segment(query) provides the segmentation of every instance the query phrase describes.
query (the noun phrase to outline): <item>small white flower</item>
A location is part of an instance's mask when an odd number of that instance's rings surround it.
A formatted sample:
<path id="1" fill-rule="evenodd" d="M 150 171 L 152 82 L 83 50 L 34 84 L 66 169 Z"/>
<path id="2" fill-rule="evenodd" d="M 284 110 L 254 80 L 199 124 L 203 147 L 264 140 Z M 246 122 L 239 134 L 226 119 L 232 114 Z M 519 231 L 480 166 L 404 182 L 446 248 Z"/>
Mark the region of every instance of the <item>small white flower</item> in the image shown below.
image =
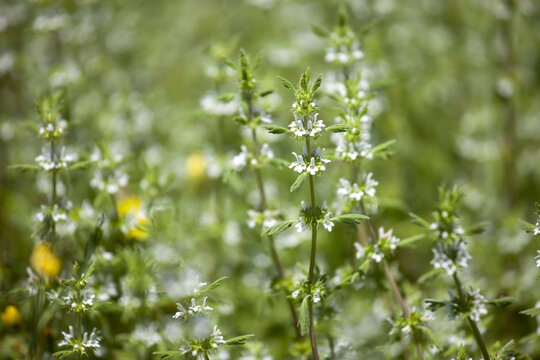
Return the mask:
<path id="1" fill-rule="evenodd" d="M 241 145 L 241 152 L 233 158 L 232 163 L 234 170 L 239 171 L 244 168 L 247 164 L 249 154 L 245 145 Z"/>
<path id="2" fill-rule="evenodd" d="M 335 224 L 331 221 L 330 220 L 331 213 L 329 212 L 327 212 L 324 219 L 323 223 L 323 227 L 328 231 L 331 232 L 334 225 Z"/>
<path id="3" fill-rule="evenodd" d="M 264 143 L 261 148 L 261 155 L 269 159 L 274 158 L 274 154 L 272 150 L 268 144 L 266 143 Z"/>
<path id="4" fill-rule="evenodd" d="M 320 302 L 321 301 L 320 290 L 321 289 L 317 289 L 313 294 L 313 302 L 316 303 Z"/>
<path id="5" fill-rule="evenodd" d="M 359 243 L 358 242 L 354 242 L 354 246 L 356 249 L 356 258 L 359 259 L 363 258 L 365 254 L 365 247 Z"/>
<path id="6" fill-rule="evenodd" d="M 295 156 L 296 160 L 290 164 L 289 168 L 291 168 L 296 172 L 301 173 L 306 170 L 306 166 L 303 159 L 302 155 L 297 155 L 295 152 L 291 153 Z"/>
<path id="7" fill-rule="evenodd" d="M 299 217 L 299 221 L 295 224 L 295 229 L 296 227 L 297 232 L 302 232 L 309 229 L 309 227 L 306 223 L 304 217 L 300 216 L 302 217 Z"/>
<path id="8" fill-rule="evenodd" d="M 384 253 L 382 252 L 377 244 L 376 243 L 373 247 L 373 254 L 372 252 L 371 258 L 377 262 L 378 263 L 380 263 L 384 257 Z"/>
<path id="9" fill-rule="evenodd" d="M 315 165 L 315 158 L 312 157 L 310 160 L 310 164 L 307 168 L 306 170 L 312 175 L 315 175 L 318 170 L 319 172 L 319 168 L 316 166 Z"/>
<path id="10" fill-rule="evenodd" d="M 536 261 L 536 266 L 539 267 L 540 267 L 540 250 L 537 250 L 537 256 L 535 257 Z"/>
<path id="11" fill-rule="evenodd" d="M 298 296 L 300 292 L 300 290 L 296 289 L 298 290 L 293 291 L 291 295 L 293 299 L 296 299 Z"/>

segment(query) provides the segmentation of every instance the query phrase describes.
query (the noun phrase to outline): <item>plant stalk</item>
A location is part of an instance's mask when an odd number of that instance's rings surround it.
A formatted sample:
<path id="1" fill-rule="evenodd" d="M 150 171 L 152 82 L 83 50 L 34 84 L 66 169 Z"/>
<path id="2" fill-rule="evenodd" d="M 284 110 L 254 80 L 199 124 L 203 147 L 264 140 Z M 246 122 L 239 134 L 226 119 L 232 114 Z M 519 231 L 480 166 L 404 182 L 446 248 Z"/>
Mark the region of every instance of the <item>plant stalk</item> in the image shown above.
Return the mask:
<path id="1" fill-rule="evenodd" d="M 310 294 L 313 281 L 316 257 L 317 235 L 317 224 L 315 221 L 311 223 L 312 237 L 310 259 L 309 272 L 308 276 L 309 292 Z M 319 360 L 319 357 L 313 318 L 313 302 L 309 300 L 309 334 L 312 351 L 313 360 Z M 313 175 L 309 174 L 311 208 L 312 210 L 312 218 L 315 219 L 316 213 L 316 203 L 314 185 Z M 311 150 L 309 137 L 306 136 L 306 147 L 308 156 L 311 156 Z"/>
<path id="2" fill-rule="evenodd" d="M 491 360 L 490 356 L 484 341 L 478 327 L 477 323 L 468 315 L 466 318 L 472 331 L 476 342 L 483 356 L 484 360 Z M 463 303 L 465 297 L 463 291 L 462 285 L 457 273 L 454 273 L 453 276 L 454 283 L 456 287 L 460 299 Z"/>

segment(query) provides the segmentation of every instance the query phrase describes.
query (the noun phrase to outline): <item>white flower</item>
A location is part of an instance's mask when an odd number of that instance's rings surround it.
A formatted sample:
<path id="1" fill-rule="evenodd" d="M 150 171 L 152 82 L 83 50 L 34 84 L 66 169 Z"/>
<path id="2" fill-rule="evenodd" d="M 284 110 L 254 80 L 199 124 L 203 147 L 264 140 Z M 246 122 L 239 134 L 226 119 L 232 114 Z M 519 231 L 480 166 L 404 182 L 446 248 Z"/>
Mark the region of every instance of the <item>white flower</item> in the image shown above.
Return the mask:
<path id="1" fill-rule="evenodd" d="M 380 263 L 384 257 L 384 253 L 382 252 L 377 244 L 376 243 L 373 247 L 373 254 L 372 252 L 371 258 L 377 262 L 378 263 Z"/>
<path id="2" fill-rule="evenodd" d="M 354 242 L 354 246 L 356 249 L 356 258 L 359 259 L 363 258 L 365 254 L 365 247 L 359 243 L 358 242 Z"/>
<path id="3" fill-rule="evenodd" d="M 293 299 L 296 299 L 298 296 L 300 292 L 300 290 L 296 289 L 298 290 L 293 291 L 291 295 Z"/>
<path id="4" fill-rule="evenodd" d="M 221 344 L 225 343 L 225 341 L 220 330 L 217 327 L 217 325 L 214 325 L 213 332 L 211 335 L 215 344 L 214 343 L 212 347 L 217 348 L 217 346 L 216 344 Z"/>
<path id="5" fill-rule="evenodd" d="M 296 160 L 290 164 L 289 168 L 293 168 L 294 171 L 300 173 L 301 173 L 306 170 L 306 166 L 303 159 L 302 155 L 297 155 L 295 152 L 291 153 L 295 156 Z"/>
<path id="6" fill-rule="evenodd" d="M 442 252 L 435 248 L 433 248 L 432 251 L 434 255 L 434 256 L 430 263 L 437 269 L 443 269 L 447 274 L 451 276 L 455 273 L 457 269 L 456 266 L 450 258 L 443 252 Z"/>
<path id="7" fill-rule="evenodd" d="M 316 303 L 320 302 L 321 301 L 320 290 L 321 289 L 317 289 L 313 294 L 313 302 Z"/>
<path id="8" fill-rule="evenodd" d="M 264 143 L 261 148 L 261 155 L 269 159 L 274 158 L 274 154 L 272 150 L 268 144 L 266 143 Z"/>
<path id="9" fill-rule="evenodd" d="M 540 233 L 540 218 L 539 216 L 539 220 L 536 222 L 535 227 L 533 231 L 533 235 L 539 235 Z"/>
<path id="10" fill-rule="evenodd" d="M 323 226 L 327 231 L 331 232 L 334 225 L 335 224 L 331 221 L 330 220 L 331 212 L 327 212 L 325 216 L 325 218 L 323 222 Z"/>
<path id="11" fill-rule="evenodd" d="M 52 154 L 48 149 L 44 148 L 42 149 L 42 153 L 34 159 L 42 169 L 46 171 L 55 171 L 67 169 L 68 163 L 72 162 L 76 160 L 75 156 L 71 154 L 66 154 L 65 147 L 61 147 L 60 154 Z"/>
<path id="12" fill-rule="evenodd" d="M 239 106 L 239 101 L 235 98 L 228 102 L 221 100 L 216 94 L 210 93 L 201 98 L 200 104 L 204 111 L 212 115 L 218 116 L 222 116 L 233 115 L 237 110 Z"/>
<path id="13" fill-rule="evenodd" d="M 249 154 L 245 145 L 241 145 L 241 152 L 233 158 L 232 165 L 234 169 L 234 170 L 238 171 L 245 167 L 247 164 Z"/>
<path id="14" fill-rule="evenodd" d="M 339 180 L 341 184 L 341 187 L 338 188 L 337 193 L 339 195 L 343 197 L 347 196 L 351 193 L 352 189 L 350 182 L 346 179 L 344 178 L 340 178 Z"/>
<path id="15" fill-rule="evenodd" d="M 480 321 L 480 317 L 483 315 L 487 314 L 487 310 L 485 305 L 486 301 L 486 299 L 480 294 L 479 289 L 476 289 L 469 293 L 474 296 L 473 304 L 474 304 L 473 308 L 470 311 L 470 315 L 473 320 L 477 322 Z"/>
<path id="16" fill-rule="evenodd" d="M 315 166 L 315 158 L 312 157 L 310 160 L 310 163 L 306 170 L 312 175 L 315 175 L 318 170 L 319 172 L 319 168 Z"/>
<path id="17" fill-rule="evenodd" d="M 302 217 L 299 217 L 299 221 L 295 224 L 295 229 L 296 227 L 297 232 L 302 232 L 309 229 L 309 227 L 306 223 L 304 217 L 300 216 Z"/>
<path id="18" fill-rule="evenodd" d="M 537 250 L 537 256 L 535 257 L 536 261 L 536 266 L 539 267 L 540 267 L 540 250 Z"/>
<path id="19" fill-rule="evenodd" d="M 379 240 L 384 239 L 387 241 L 391 250 L 395 250 L 400 240 L 400 239 L 395 236 L 392 235 L 393 229 L 391 229 L 387 232 L 386 233 L 383 227 L 379 227 L 378 231 L 379 235 Z"/>

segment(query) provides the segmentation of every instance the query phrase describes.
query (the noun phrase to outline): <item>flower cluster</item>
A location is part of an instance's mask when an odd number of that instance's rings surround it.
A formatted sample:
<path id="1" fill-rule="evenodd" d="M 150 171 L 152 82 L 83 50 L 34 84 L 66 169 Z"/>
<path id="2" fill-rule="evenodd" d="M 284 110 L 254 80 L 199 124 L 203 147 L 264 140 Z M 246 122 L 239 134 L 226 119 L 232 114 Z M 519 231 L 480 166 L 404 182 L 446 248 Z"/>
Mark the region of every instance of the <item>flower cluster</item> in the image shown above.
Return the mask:
<path id="1" fill-rule="evenodd" d="M 434 319 L 433 313 L 427 309 L 422 313 L 413 308 L 411 311 L 409 318 L 404 317 L 402 316 L 395 320 L 396 321 L 389 320 L 392 325 L 389 335 L 393 336 L 397 336 L 401 335 L 405 336 L 409 336 L 415 333 L 415 331 L 419 330 L 428 323 Z"/>
<path id="2" fill-rule="evenodd" d="M 82 337 L 78 337 L 75 332 L 73 326 L 69 325 L 69 333 L 62 331 L 64 337 L 62 341 L 58 344 L 61 347 L 65 346 L 70 347 L 72 352 L 77 353 L 81 355 L 87 355 L 87 349 L 97 349 L 101 347 L 100 342 L 101 338 L 97 334 L 97 329 L 93 328 L 92 332 L 90 334 L 84 330 Z"/>
<path id="3" fill-rule="evenodd" d="M 334 224 L 331 220 L 332 213 L 327 209 L 326 201 L 324 202 L 322 207 L 316 207 L 314 216 L 311 207 L 307 208 L 305 202 L 302 200 L 301 205 L 302 207 L 298 221 L 295 226 L 297 232 L 302 232 L 311 229 L 314 224 L 316 226 L 320 224 L 328 231 L 331 232 Z"/>
<path id="4" fill-rule="evenodd" d="M 60 152 L 55 152 L 48 149 L 44 147 L 41 154 L 36 157 L 35 160 L 38 164 L 41 169 L 48 172 L 55 172 L 62 171 L 68 168 L 69 163 L 76 161 L 76 156 L 72 154 L 66 154 L 66 150 L 65 147 L 61 147 Z"/>
<path id="5" fill-rule="evenodd" d="M 318 119 L 318 113 L 311 115 L 307 120 L 304 116 L 297 114 L 295 111 L 294 115 L 294 119 L 289 125 L 290 130 L 296 138 L 301 138 L 307 136 L 315 138 L 322 133 L 325 127 L 323 120 Z M 294 102 L 293 106 L 293 110 L 300 109 L 303 107 Z M 314 107 L 316 106 L 313 102 L 310 106 Z"/>
<path id="6" fill-rule="evenodd" d="M 310 286 L 307 280 L 302 281 L 296 286 L 294 291 L 292 291 L 291 296 L 292 299 L 297 302 L 301 302 L 305 297 L 310 296 L 311 301 L 314 303 L 319 303 L 327 294 L 324 284 L 324 278 L 320 280 L 315 282 Z"/>
<path id="7" fill-rule="evenodd" d="M 180 303 L 176 303 L 178 310 L 173 316 L 174 319 L 182 318 L 184 320 L 191 316 L 202 315 L 208 312 L 213 310 L 213 308 L 207 305 L 206 306 L 206 302 L 208 297 L 204 297 L 199 305 L 195 298 L 191 298 L 191 302 L 185 306 Z"/>
<path id="8" fill-rule="evenodd" d="M 472 259 L 467 249 L 465 241 L 460 240 L 460 241 L 448 243 L 438 243 L 436 247 L 432 249 L 434 256 L 430 263 L 437 269 L 441 269 L 451 276 L 459 269 L 467 267 L 468 261 Z"/>
<path id="9" fill-rule="evenodd" d="M 211 351 L 215 351 L 221 345 L 226 343 L 223 337 L 220 329 L 215 324 L 211 333 L 206 339 L 200 340 L 195 340 L 188 343 L 182 345 L 179 349 L 182 355 L 188 354 L 195 358 L 199 358 L 199 356 L 206 356 L 203 358 L 208 358 L 207 352 Z"/>
<path id="10" fill-rule="evenodd" d="M 233 157 L 231 165 L 235 171 L 240 171 L 247 166 L 257 167 L 261 165 L 266 161 L 274 158 L 274 153 L 270 146 L 265 142 L 261 147 L 260 151 L 260 155 L 258 161 L 252 153 L 250 153 L 245 145 L 241 145 L 241 152 Z"/>
<path id="11" fill-rule="evenodd" d="M 356 258 L 360 259 L 364 259 L 373 260 L 378 263 L 382 261 L 385 256 L 391 256 L 394 252 L 400 240 L 392 234 L 393 230 L 391 228 L 389 231 L 385 232 L 384 228 L 380 227 L 378 230 L 378 238 L 372 243 L 368 243 L 363 245 L 357 242 L 353 243 L 356 249 Z"/>
<path id="12" fill-rule="evenodd" d="M 299 155 L 294 152 L 292 154 L 295 156 L 296 160 L 292 162 L 289 166 L 289 168 L 294 170 L 295 172 L 300 173 L 306 172 L 312 175 L 314 175 L 319 172 L 323 173 L 326 169 L 326 165 L 331 161 L 325 158 L 323 153 L 325 149 L 318 147 L 308 155 L 307 153 L 307 149 L 304 145 L 302 155 Z"/>
<path id="13" fill-rule="evenodd" d="M 350 65 L 363 58 L 364 54 L 360 48 L 360 44 L 354 32 L 349 28 L 345 14 L 340 14 L 339 24 L 330 35 L 332 46 L 326 49 L 325 60 L 330 63 L 334 63 L 342 65 Z"/>
<path id="14" fill-rule="evenodd" d="M 376 208 L 377 204 L 377 200 L 375 196 L 378 182 L 372 178 L 373 174 L 364 172 L 361 180 L 359 183 L 353 182 L 352 184 L 345 178 L 341 178 L 339 179 L 341 186 L 337 189 L 337 194 L 348 202 L 353 204 L 360 203 L 366 207 L 372 208 Z"/>

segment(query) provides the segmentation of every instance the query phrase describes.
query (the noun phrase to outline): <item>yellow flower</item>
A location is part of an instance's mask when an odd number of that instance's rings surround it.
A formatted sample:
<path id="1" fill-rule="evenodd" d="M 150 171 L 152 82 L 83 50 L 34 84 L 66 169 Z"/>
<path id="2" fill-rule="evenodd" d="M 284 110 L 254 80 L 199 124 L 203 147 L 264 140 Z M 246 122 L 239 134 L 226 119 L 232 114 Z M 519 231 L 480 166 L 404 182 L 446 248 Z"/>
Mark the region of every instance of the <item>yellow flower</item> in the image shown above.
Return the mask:
<path id="1" fill-rule="evenodd" d="M 133 227 L 128 230 L 127 235 L 128 237 L 133 238 L 139 240 L 146 240 L 149 236 L 148 232 L 146 232 L 145 227 L 144 225 L 149 223 L 149 220 L 145 217 L 137 217 L 137 218 Z"/>
<path id="2" fill-rule="evenodd" d="M 131 196 L 126 196 L 119 199 L 117 205 L 117 209 L 118 215 L 124 224 L 123 229 L 127 236 L 139 240 L 146 240 L 149 236 L 144 225 L 150 223 L 142 208 L 140 197 L 135 195 L 129 195 Z"/>
<path id="3" fill-rule="evenodd" d="M 15 325 L 21 321 L 21 317 L 20 313 L 17 308 L 13 305 L 8 305 L 5 310 L 2 314 L 1 316 L 2 320 L 6 325 L 11 326 Z"/>
<path id="4" fill-rule="evenodd" d="M 139 196 L 133 195 L 122 197 L 117 201 L 117 211 L 119 218 L 125 218 L 127 214 L 135 215 L 141 212 L 141 201 Z"/>
<path id="5" fill-rule="evenodd" d="M 45 243 L 39 243 L 34 249 L 32 253 L 30 261 L 33 268 L 39 273 L 48 277 L 56 277 L 59 273 L 61 269 L 61 264 L 59 259 L 52 251 L 49 245 Z"/>
<path id="6" fill-rule="evenodd" d="M 189 179 L 193 181 L 199 181 L 205 176 L 206 172 L 206 161 L 204 155 L 200 152 L 194 152 L 187 157 L 186 164 L 186 168 L 187 174 Z"/>

